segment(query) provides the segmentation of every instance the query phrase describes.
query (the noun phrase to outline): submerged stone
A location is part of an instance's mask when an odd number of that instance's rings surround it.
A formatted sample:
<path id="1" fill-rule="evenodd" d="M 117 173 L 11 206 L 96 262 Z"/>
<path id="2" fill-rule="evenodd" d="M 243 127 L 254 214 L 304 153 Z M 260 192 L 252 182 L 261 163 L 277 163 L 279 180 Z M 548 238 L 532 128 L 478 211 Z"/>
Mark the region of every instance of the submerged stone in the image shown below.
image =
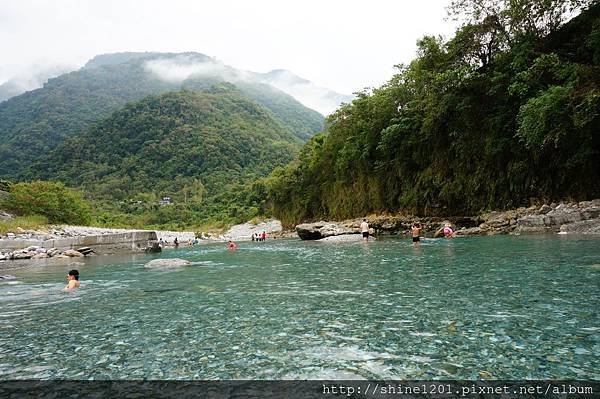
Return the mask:
<path id="1" fill-rule="evenodd" d="M 169 259 L 155 259 L 145 264 L 145 268 L 158 268 L 179 267 L 186 266 L 191 264 L 190 261 L 178 258 L 173 258 Z"/>

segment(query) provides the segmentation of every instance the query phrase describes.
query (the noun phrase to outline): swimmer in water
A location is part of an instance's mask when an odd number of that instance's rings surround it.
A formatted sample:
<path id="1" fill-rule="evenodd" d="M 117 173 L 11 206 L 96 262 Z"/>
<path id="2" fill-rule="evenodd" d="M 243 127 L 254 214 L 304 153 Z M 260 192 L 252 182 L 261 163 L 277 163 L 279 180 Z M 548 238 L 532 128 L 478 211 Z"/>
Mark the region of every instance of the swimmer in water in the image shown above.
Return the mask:
<path id="1" fill-rule="evenodd" d="M 230 241 L 228 243 L 228 249 L 232 251 L 236 250 L 237 246 L 234 242 Z"/>
<path id="2" fill-rule="evenodd" d="M 68 283 L 66 287 L 64 289 L 65 291 L 69 291 L 80 287 L 80 282 L 78 281 L 79 277 L 79 273 L 78 270 L 74 269 L 69 271 L 67 277 Z"/>

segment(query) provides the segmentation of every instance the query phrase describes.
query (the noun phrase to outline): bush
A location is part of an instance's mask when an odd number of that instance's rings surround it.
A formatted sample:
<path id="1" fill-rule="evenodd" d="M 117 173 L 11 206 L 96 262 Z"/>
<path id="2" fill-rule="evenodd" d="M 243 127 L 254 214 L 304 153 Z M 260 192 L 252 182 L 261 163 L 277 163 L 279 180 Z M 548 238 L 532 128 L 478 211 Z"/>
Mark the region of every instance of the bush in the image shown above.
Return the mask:
<path id="1" fill-rule="evenodd" d="M 10 189 L 10 194 L 9 198 L 3 201 L 2 205 L 7 209 L 21 216 L 41 215 L 47 218 L 50 223 L 83 224 L 89 223 L 90 219 L 90 208 L 80 192 L 66 187 L 61 183 L 42 181 L 35 181 L 33 182 L 25 182 L 13 184 Z"/>

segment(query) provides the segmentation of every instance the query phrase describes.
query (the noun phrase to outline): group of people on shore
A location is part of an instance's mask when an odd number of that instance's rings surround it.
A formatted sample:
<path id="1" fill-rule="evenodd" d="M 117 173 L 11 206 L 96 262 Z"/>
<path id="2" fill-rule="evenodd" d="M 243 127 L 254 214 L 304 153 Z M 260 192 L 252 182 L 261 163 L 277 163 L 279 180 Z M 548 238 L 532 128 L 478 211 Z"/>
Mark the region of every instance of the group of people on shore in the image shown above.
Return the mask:
<path id="1" fill-rule="evenodd" d="M 266 231 L 261 232 L 263 233 L 253 233 L 251 237 L 251 240 L 254 241 L 265 241 L 267 237 L 266 232 Z"/>

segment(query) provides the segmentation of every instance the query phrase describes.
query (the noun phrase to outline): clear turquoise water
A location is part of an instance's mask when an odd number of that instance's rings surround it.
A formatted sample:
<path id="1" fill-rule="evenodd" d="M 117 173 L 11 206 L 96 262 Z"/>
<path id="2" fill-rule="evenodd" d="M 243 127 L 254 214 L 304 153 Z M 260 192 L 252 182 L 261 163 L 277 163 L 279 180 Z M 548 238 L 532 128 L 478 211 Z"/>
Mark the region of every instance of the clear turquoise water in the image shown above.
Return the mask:
<path id="1" fill-rule="evenodd" d="M 17 282 L 0 282 L 0 379 L 27 378 L 109 379 L 350 378 L 423 379 L 448 378 L 557 378 L 600 379 L 600 238 L 568 236 L 501 236 L 426 241 L 417 249 L 407 240 L 387 239 L 375 242 L 339 244 L 278 240 L 261 243 L 240 243 L 237 252 L 227 252 L 224 243 L 183 248 L 156 255 L 99 256 L 83 260 L 81 265 L 41 261 L 17 268 L 5 262 L 0 272 L 22 278 Z M 168 272 L 143 267 L 149 260 L 161 257 L 177 257 L 191 260 L 193 265 Z M 65 272 L 75 266 L 81 271 L 82 289 L 64 294 Z"/>

